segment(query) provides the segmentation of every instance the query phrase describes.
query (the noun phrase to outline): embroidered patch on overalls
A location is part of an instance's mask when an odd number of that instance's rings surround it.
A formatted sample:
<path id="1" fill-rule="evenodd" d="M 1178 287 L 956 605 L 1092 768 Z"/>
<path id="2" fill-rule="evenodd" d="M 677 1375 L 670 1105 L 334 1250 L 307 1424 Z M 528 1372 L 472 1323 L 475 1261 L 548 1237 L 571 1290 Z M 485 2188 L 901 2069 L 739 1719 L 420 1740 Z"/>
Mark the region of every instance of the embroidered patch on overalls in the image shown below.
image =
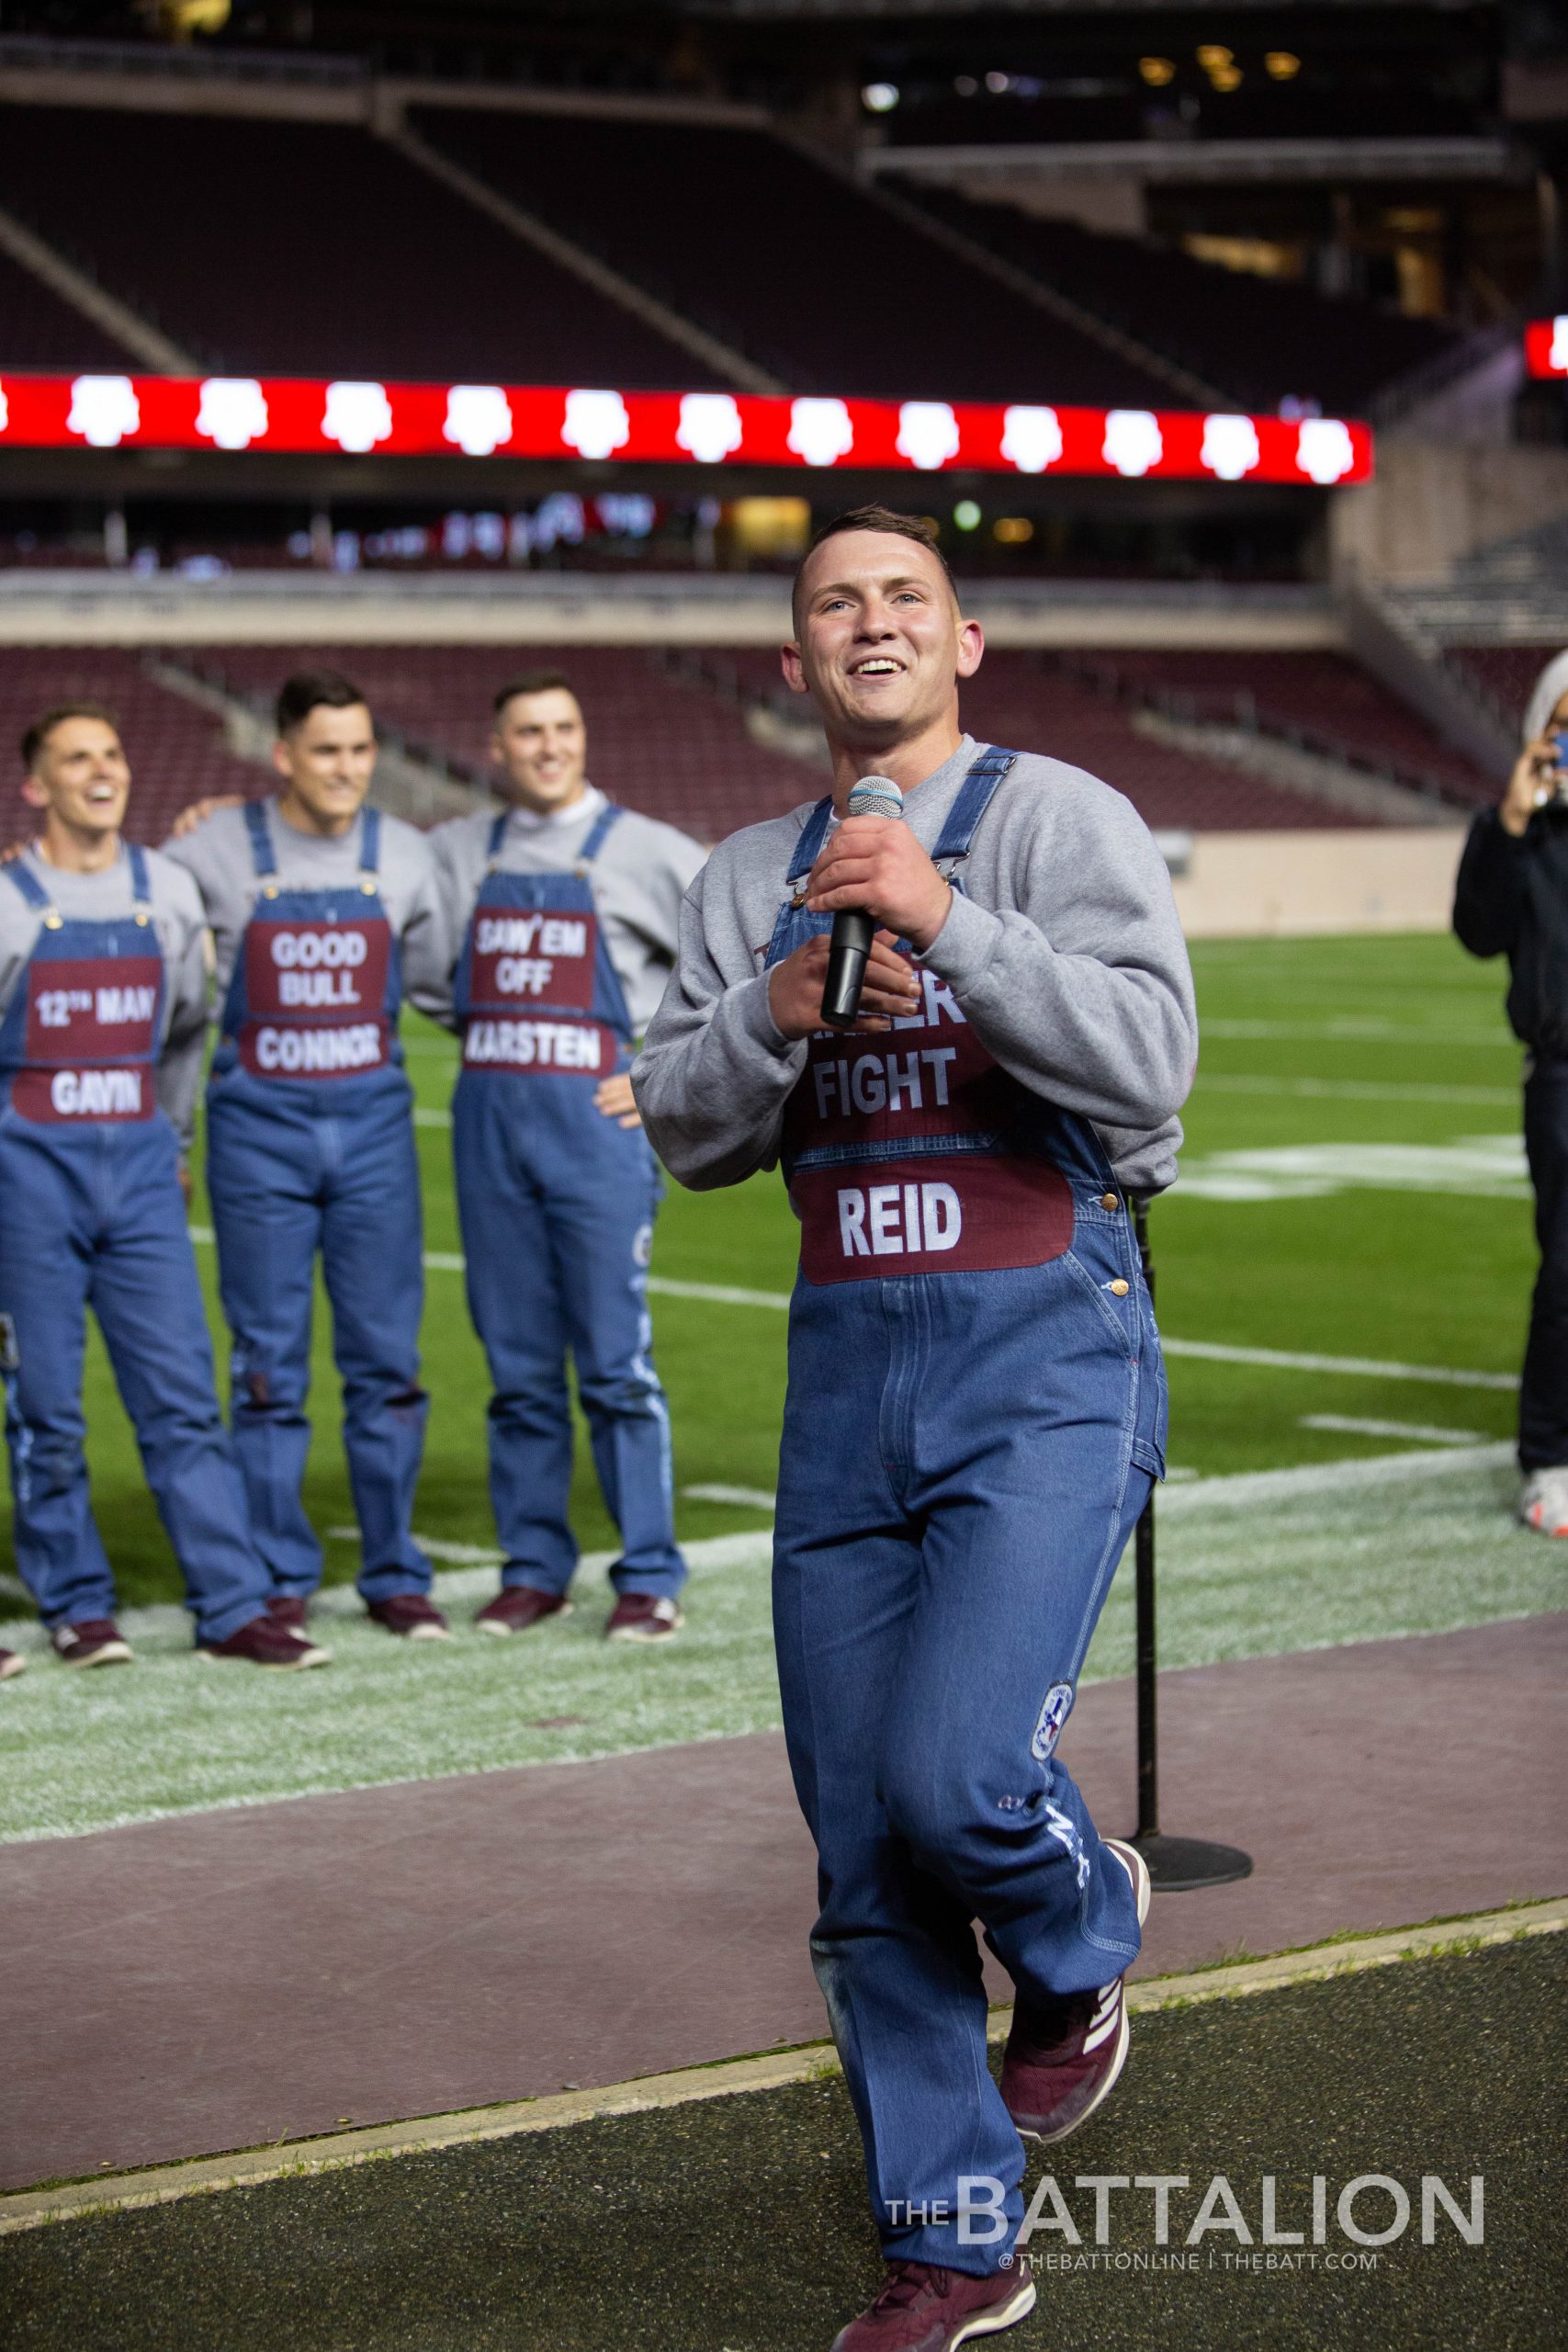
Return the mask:
<path id="1" fill-rule="evenodd" d="M 1031 1743 L 1031 1751 L 1037 1761 L 1047 1761 L 1055 1748 L 1061 1730 L 1071 1710 L 1075 1695 L 1074 1686 L 1065 1681 L 1053 1685 L 1047 1693 Z"/>

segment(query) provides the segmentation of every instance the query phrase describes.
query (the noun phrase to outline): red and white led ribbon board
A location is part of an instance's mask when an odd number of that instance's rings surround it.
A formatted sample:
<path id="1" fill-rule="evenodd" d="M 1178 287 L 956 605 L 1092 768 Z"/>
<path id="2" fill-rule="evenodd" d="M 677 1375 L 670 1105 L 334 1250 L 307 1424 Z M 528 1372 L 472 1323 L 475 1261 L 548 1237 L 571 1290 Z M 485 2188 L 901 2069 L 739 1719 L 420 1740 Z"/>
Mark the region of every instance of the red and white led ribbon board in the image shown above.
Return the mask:
<path id="1" fill-rule="evenodd" d="M 1561 315 L 1554 318 L 1531 322 L 1527 324 L 1525 334 L 1526 364 L 1529 374 L 1538 379 L 1568 379 L 1568 315 Z"/>
<path id="2" fill-rule="evenodd" d="M 1363 423 L 1175 411 L 751 396 L 717 392 L 625 392 L 608 389 L 271 379 L 0 375 L 0 447 L 267 450 L 288 454 L 437 456 L 828 469 L 1319 484 L 1363 481 L 1372 474 L 1372 434 Z"/>

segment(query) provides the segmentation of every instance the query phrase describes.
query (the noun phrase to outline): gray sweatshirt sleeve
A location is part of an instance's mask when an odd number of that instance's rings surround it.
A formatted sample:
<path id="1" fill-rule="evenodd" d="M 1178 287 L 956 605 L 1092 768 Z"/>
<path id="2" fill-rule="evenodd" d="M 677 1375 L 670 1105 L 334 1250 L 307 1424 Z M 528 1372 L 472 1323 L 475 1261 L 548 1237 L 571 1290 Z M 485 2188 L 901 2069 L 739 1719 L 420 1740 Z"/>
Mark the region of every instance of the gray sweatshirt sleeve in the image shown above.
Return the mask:
<path id="1" fill-rule="evenodd" d="M 785 1039 L 772 1018 L 765 978 L 726 935 L 734 926 L 705 922 L 705 897 L 728 900 L 730 860 L 722 843 L 688 888 L 682 908 L 678 962 L 632 1071 L 634 1090 L 649 1137 L 661 1159 L 681 1182 L 696 1191 L 727 1186 L 776 1162 L 784 1102 L 806 1064 L 807 1043 Z"/>
<path id="2" fill-rule="evenodd" d="M 452 1024 L 452 974 L 455 958 L 446 908 L 434 855 L 428 859 L 412 893 L 400 936 L 400 948 L 402 985 L 409 1001 L 424 1015 L 446 1027 Z"/>
<path id="3" fill-rule="evenodd" d="M 1071 890 L 1065 892 L 1054 869 L 1064 845 L 1034 826 L 1015 844 L 1018 907 L 997 913 L 955 892 L 946 923 L 921 960 L 948 985 L 982 1043 L 1002 1066 L 1031 1090 L 1093 1122 L 1132 1130 L 1155 1130 L 1175 1116 L 1190 1090 L 1197 1057 L 1197 1023 L 1190 971 L 1164 859 L 1142 820 L 1123 797 L 1097 786 L 1078 808 Z"/>
<path id="4" fill-rule="evenodd" d="M 183 888 L 174 894 L 175 909 L 166 959 L 168 1002 L 167 1023 L 156 1076 L 158 1102 L 175 1128 L 183 1155 L 189 1152 L 194 1134 L 196 1104 L 201 1083 L 209 997 L 209 954 L 204 916 L 196 885 L 186 873 L 176 876 Z"/>

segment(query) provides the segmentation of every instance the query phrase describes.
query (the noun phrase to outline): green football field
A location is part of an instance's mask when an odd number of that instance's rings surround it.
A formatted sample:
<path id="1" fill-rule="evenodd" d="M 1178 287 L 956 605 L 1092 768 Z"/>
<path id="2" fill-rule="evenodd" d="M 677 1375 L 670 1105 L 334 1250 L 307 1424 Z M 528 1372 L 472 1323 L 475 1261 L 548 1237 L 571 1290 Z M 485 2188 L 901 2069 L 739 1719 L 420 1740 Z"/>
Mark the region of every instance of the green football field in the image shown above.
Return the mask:
<path id="1" fill-rule="evenodd" d="M 1439 936 L 1200 944 L 1194 951 L 1204 1039 L 1179 1186 L 1153 1213 L 1160 1318 L 1170 1353 L 1172 1482 L 1162 1503 L 1165 1659 L 1190 1663 L 1438 1627 L 1563 1606 L 1568 1558 L 1509 1522 L 1506 1448 L 1532 1265 L 1529 1194 L 1518 1136 L 1519 1055 L 1499 1012 L 1502 976 Z M 718 1736 L 777 1720 L 767 1630 L 766 1539 L 782 1396 L 794 1224 L 776 1176 L 701 1198 L 671 1191 L 653 1257 L 657 1353 L 672 1405 L 681 1536 L 693 1547 L 689 1630 L 670 1652 L 650 1657 L 602 1644 L 603 1559 L 586 1562 L 576 1614 L 517 1643 L 484 1642 L 466 1631 L 472 1606 L 495 1586 L 485 1465 L 485 1377 L 465 1308 L 445 1119 L 456 1057 L 450 1040 L 414 1019 L 405 1035 L 420 1107 L 429 1271 L 423 1347 L 434 1410 L 416 1525 L 434 1551 L 459 1637 L 441 1650 L 395 1644 L 356 1618 L 351 1592 L 327 1596 L 321 1619 L 337 1662 L 309 1678 L 263 1678 L 192 1660 L 175 1567 L 138 1473 L 134 1444 L 96 1340 L 87 1397 L 95 1498 L 141 1661 L 135 1671 L 72 1678 L 43 1657 L 0 1697 L 0 1836 L 46 1835 L 188 1806 Z M 316 1340 L 317 1433 L 308 1493 L 334 1586 L 351 1583 L 356 1559 L 324 1306 Z M 1129 1670 L 1130 1602 L 1118 1587 L 1090 1657 L 1090 1676 Z M 581 1448 L 575 1520 L 587 1554 L 607 1555 L 615 1539 Z M 38 1651 L 13 1573 L 0 1640 Z"/>

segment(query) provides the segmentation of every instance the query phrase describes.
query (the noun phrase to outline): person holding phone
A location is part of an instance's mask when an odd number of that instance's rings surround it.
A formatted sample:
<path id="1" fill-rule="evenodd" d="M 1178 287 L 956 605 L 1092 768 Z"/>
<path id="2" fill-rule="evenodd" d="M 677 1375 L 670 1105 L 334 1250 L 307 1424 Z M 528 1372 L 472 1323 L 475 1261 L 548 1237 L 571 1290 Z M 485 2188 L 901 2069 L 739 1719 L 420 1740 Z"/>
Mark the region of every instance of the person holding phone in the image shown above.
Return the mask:
<path id="1" fill-rule="evenodd" d="M 1523 1128 L 1536 1204 L 1536 1233 L 1540 1254 L 1520 1388 L 1518 1460 L 1523 1476 L 1517 1514 L 1526 1524 L 1549 1536 L 1568 1537 L 1568 650 L 1548 662 L 1529 698 L 1523 723 L 1523 746 L 1499 806 L 1477 816 L 1468 837 L 1457 881 L 1452 927 L 1463 946 L 1481 958 L 1506 954 L 1512 973 L 1506 1007 L 1512 1028 L 1526 1046 Z"/>

